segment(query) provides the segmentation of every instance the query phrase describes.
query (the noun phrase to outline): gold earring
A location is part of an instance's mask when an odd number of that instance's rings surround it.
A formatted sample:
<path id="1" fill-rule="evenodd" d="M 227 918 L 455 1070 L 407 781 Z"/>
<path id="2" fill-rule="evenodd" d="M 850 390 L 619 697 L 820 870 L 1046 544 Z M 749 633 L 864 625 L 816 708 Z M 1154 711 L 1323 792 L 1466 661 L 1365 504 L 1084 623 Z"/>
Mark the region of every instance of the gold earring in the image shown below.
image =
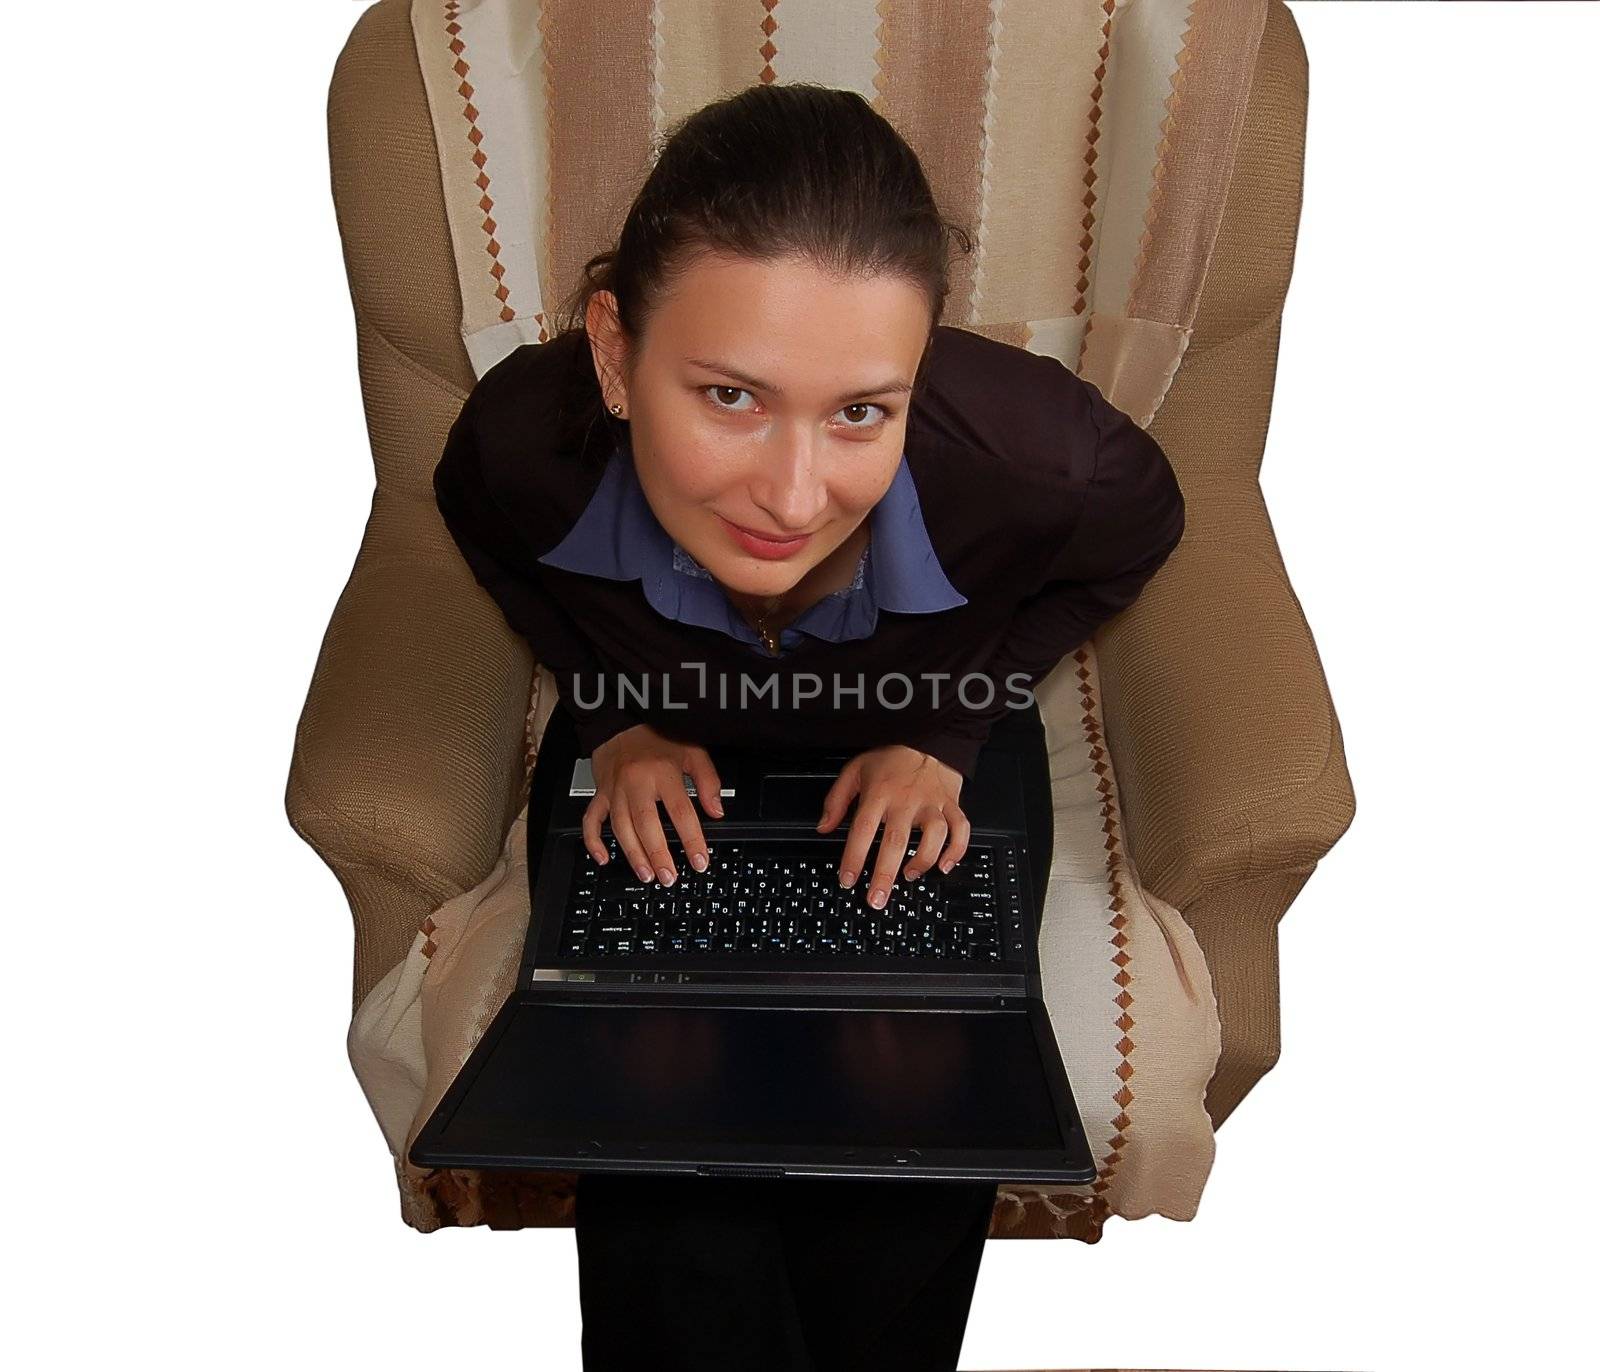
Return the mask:
<path id="1" fill-rule="evenodd" d="M 612 414 L 619 416 L 621 415 L 622 407 L 620 403 L 614 403 L 609 407 Z"/>

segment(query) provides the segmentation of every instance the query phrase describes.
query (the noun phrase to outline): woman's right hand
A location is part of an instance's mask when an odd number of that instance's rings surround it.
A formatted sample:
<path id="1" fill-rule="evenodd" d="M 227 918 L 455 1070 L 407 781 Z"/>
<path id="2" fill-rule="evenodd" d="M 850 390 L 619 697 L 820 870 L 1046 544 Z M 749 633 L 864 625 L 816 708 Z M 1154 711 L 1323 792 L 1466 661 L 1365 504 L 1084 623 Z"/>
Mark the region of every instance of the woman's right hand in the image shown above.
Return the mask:
<path id="1" fill-rule="evenodd" d="M 609 861 L 600 823 L 608 817 L 622 851 L 643 882 L 658 878 L 668 886 L 678 877 L 657 810 L 657 803 L 664 805 L 693 867 L 703 872 L 710 862 L 698 815 L 682 779 L 685 773 L 692 778 L 699 798 L 713 819 L 723 817 L 720 780 L 705 749 L 665 738 L 648 725 L 640 723 L 613 736 L 593 751 L 590 762 L 597 790 L 581 821 L 585 844 L 599 866 Z"/>

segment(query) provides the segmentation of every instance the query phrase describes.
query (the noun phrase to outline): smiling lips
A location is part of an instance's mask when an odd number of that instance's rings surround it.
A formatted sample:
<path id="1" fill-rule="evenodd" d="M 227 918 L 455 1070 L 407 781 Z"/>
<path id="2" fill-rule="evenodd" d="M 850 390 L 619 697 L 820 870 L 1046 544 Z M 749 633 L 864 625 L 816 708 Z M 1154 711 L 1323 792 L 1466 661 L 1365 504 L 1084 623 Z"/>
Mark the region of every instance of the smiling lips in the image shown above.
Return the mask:
<path id="1" fill-rule="evenodd" d="M 756 556 L 769 559 L 780 559 L 790 556 L 807 545 L 813 535 L 807 534 L 778 538 L 745 528 L 725 519 L 719 515 L 735 540 L 743 549 Z"/>

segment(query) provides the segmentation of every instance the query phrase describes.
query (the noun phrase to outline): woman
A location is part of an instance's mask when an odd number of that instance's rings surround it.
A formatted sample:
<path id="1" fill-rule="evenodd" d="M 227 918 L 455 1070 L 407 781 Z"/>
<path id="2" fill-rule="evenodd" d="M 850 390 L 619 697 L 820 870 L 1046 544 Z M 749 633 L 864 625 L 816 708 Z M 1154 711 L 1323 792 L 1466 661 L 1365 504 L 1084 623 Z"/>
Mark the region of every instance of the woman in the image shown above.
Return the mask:
<path id="1" fill-rule="evenodd" d="M 604 821 L 642 881 L 675 882 L 678 858 L 703 871 L 708 843 L 685 774 L 712 820 L 722 812 L 711 748 L 779 742 L 851 754 L 823 802 L 818 831 L 843 834 L 838 879 L 881 909 L 895 881 L 961 862 L 970 833 L 959 797 L 991 732 L 1029 717 L 1033 686 L 1141 590 L 1182 536 L 1184 500 L 1156 441 L 1055 360 L 938 324 L 948 293 L 949 235 L 914 153 L 866 101 L 851 92 L 794 84 L 757 86 L 704 108 L 675 128 L 628 214 L 615 249 L 591 260 L 557 338 L 517 349 L 479 378 L 451 434 L 433 482 L 441 512 L 471 570 L 552 673 L 596 781 L 583 836 L 597 863 L 608 860 Z M 577 1188 L 576 1223 L 586 1368 L 954 1369 L 995 1197 L 996 1184 L 818 1178 L 674 1178 L 584 1173 Z"/>

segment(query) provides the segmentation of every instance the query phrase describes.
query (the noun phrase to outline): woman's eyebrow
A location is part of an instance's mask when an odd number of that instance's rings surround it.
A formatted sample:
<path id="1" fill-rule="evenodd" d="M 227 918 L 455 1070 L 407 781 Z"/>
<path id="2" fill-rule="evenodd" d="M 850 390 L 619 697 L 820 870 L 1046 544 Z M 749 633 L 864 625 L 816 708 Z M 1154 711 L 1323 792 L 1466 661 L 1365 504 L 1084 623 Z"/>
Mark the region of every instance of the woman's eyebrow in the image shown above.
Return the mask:
<path id="1" fill-rule="evenodd" d="M 688 364 L 728 376 L 746 386 L 780 397 L 785 393 L 781 388 L 751 376 L 720 361 L 690 358 Z M 899 378 L 894 378 L 884 384 L 855 391 L 840 397 L 836 403 L 845 404 L 855 400 L 873 396 L 894 393 L 911 393 L 912 384 Z"/>

